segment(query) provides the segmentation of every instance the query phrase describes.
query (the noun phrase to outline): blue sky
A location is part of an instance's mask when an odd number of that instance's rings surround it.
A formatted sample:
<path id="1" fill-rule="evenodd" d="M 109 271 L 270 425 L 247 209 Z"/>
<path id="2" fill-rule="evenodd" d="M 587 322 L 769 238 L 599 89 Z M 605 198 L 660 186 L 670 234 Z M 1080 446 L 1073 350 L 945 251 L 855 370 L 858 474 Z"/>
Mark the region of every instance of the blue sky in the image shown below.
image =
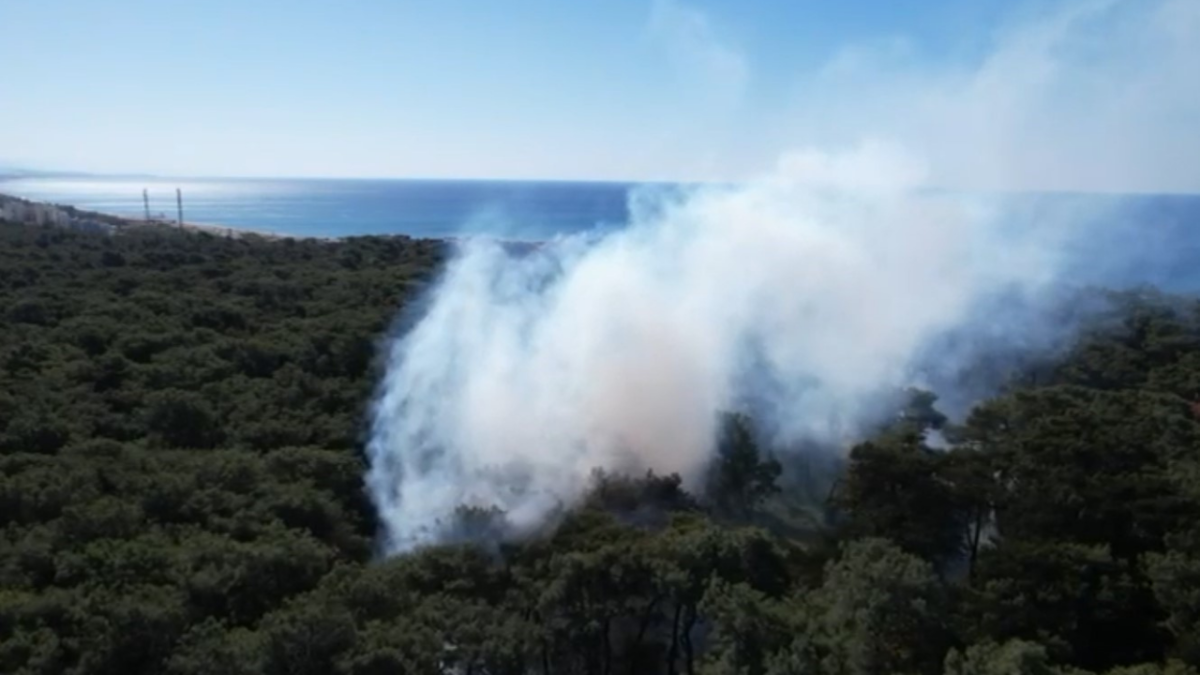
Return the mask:
<path id="1" fill-rule="evenodd" d="M 836 149 L 872 139 L 897 143 L 929 160 L 935 176 L 979 172 L 982 182 L 1003 183 L 1025 172 L 1009 145 L 1040 145 L 1078 127 L 1070 118 L 1097 108 L 1115 117 L 1092 124 L 1094 134 L 1113 132 L 1116 124 L 1160 128 L 1110 160 L 1153 164 L 1166 151 L 1171 171 L 1191 168 L 1184 150 L 1200 149 L 1195 137 L 1196 99 L 1184 82 L 1158 83 L 1164 69 L 1179 81 L 1197 64 L 1195 0 L 1037 0 L 1017 3 L 994 0 L 763 0 L 614 0 L 606 2 L 547 0 L 365 0 L 338 3 L 303 0 L 210 0 L 199 2 L 57 0 L 42 2 L 0 1 L 0 82 L 0 163 L 40 168 L 188 175 L 655 179 L 741 177 L 765 170 L 794 148 Z M 1153 109 L 1126 111 L 1113 87 L 1094 85 L 1118 75 L 1144 81 Z M 1003 133 L 987 147 L 994 157 L 967 172 L 961 147 L 970 137 L 999 127 Z M 1172 182 L 1160 168 L 1149 176 L 1097 176 L 1094 181 L 1135 188 Z M 1140 68 L 1139 57 L 1168 30 L 1180 30 L 1169 55 L 1154 46 L 1154 68 Z M 1075 152 L 1082 167 L 1097 163 L 1090 137 L 1066 139 L 1064 153 Z M 1087 55 L 1087 38 L 1117 42 L 1116 57 Z M 1084 49 L 1078 60 L 1054 62 L 1064 41 Z M 1064 84 L 1080 86 L 1078 102 L 1051 100 Z M 1086 22 L 1069 18 L 1075 11 L 1092 12 Z M 1054 82 L 1038 80 L 1049 66 Z"/>

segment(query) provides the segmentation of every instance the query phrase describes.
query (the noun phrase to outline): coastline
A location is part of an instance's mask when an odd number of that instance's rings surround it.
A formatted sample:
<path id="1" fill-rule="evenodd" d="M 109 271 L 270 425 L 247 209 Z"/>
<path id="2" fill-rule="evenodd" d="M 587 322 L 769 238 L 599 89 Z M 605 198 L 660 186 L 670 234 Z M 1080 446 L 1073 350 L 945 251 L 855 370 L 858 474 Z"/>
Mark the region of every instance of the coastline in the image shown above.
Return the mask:
<path id="1" fill-rule="evenodd" d="M 474 238 L 487 235 L 462 236 L 419 237 L 404 233 L 365 235 L 318 236 L 285 234 L 243 227 L 210 223 L 188 222 L 181 223 L 171 220 L 135 218 L 123 215 L 83 209 L 70 205 L 33 200 L 0 192 L 0 220 L 43 226 L 106 231 L 113 233 L 142 228 L 157 228 L 207 234 L 211 236 L 231 238 L 254 238 L 272 241 L 297 240 L 330 243 L 342 242 L 360 236 L 366 236 L 434 241 L 455 246 L 461 245 Z M 525 251 L 539 248 L 546 244 L 546 240 L 521 240 L 490 237 L 503 246 Z"/>
<path id="2" fill-rule="evenodd" d="M 137 218 L 111 213 L 82 209 L 71 205 L 33 200 L 0 191 L 0 218 L 18 222 L 49 226 L 72 227 L 88 229 L 110 229 L 118 231 L 128 229 L 153 227 L 206 233 L 215 236 L 238 238 L 249 236 L 273 240 L 296 239 L 332 241 L 336 238 L 289 235 L 237 226 L 210 223 L 182 222 L 167 220 Z"/>
<path id="3" fill-rule="evenodd" d="M 333 179 L 317 179 L 307 182 L 273 179 L 262 183 L 221 178 L 139 181 L 103 176 L 81 181 L 0 174 L 0 193 L 14 198 L 102 213 L 120 226 L 178 226 L 174 191 L 182 189 L 184 228 L 223 236 L 252 234 L 265 239 L 340 240 L 371 236 L 442 240 L 451 243 L 492 241 L 526 245 L 599 229 L 619 229 L 629 221 L 627 187 L 619 184 L 601 188 L 579 181 L 520 181 L 412 180 L 400 179 L 355 183 Z"/>
<path id="4" fill-rule="evenodd" d="M 178 229 L 193 232 L 202 232 L 216 236 L 237 237 L 252 236 L 273 240 L 292 239 L 319 240 L 328 240 L 332 238 L 297 235 L 288 235 L 236 226 L 231 226 L 208 223 L 185 222 L 181 224 L 174 221 L 147 221 L 140 219 L 125 219 L 134 227 L 163 227 L 171 229 Z"/>

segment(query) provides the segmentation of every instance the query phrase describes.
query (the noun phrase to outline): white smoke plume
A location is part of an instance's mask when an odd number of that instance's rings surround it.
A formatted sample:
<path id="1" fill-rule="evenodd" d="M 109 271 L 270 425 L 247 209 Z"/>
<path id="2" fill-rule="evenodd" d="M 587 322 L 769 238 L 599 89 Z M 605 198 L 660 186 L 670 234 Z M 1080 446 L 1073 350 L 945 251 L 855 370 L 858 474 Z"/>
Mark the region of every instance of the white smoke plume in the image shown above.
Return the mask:
<path id="1" fill-rule="evenodd" d="M 1064 337 L 1068 328 L 1045 319 L 1076 244 L 1096 235 L 1088 229 L 1103 215 L 1070 202 L 1021 204 L 930 191 L 930 176 L 941 182 L 948 165 L 942 143 L 926 154 L 922 134 L 887 131 L 836 153 L 805 151 L 786 154 L 768 174 L 739 184 L 634 194 L 628 226 L 614 232 L 561 237 L 530 252 L 479 239 L 466 242 L 445 270 L 414 326 L 387 346 L 386 371 L 372 415 L 368 485 L 381 517 L 386 552 L 400 552 L 443 540 L 459 505 L 498 506 L 516 531 L 535 528 L 583 494 L 593 469 L 677 472 L 693 487 L 713 455 L 718 421 L 723 411 L 748 409 L 782 448 L 803 441 L 843 444 L 878 417 L 882 398 L 899 388 L 925 384 L 931 373 L 941 382 L 957 383 L 973 361 L 973 335 L 993 346 L 1010 340 L 1042 347 Z M 983 123 L 977 110 L 996 89 L 972 77 L 958 99 L 947 95 L 930 120 L 941 119 L 946 107 L 964 111 L 965 124 Z M 995 111 L 1013 120 L 1041 112 L 1043 87 L 1004 82 L 1009 106 Z M 1194 6 L 1167 0 L 1150 3 L 1154 27 L 1174 31 L 1196 26 Z M 954 150 L 954 160 L 971 157 L 975 167 L 1008 166 L 1003 149 L 990 142 Z M 1173 107 L 1173 98 L 1138 103 L 1128 109 L 1191 111 L 1188 104 Z M 979 391 L 937 391 L 964 405 Z M 1049 25 L 1063 39 L 1076 14 Z M 1071 132 L 1064 152 L 1090 147 Z M 1105 128 L 1090 140 L 1100 144 L 1120 130 Z M 1037 153 L 1055 157 L 1051 137 Z M 1094 11 L 1123 3 L 1093 2 Z M 1160 21 L 1170 9 L 1181 21 Z M 1020 53 L 1002 44 L 999 56 Z M 1039 58 L 1054 50 L 1039 42 Z M 1156 68 L 1177 68 L 1179 59 Z"/>
<path id="2" fill-rule="evenodd" d="M 915 382 L 920 351 L 931 339 L 963 324 L 981 300 L 1004 289 L 1031 295 L 1054 279 L 1062 227 L 1021 230 L 967 200 L 916 193 L 920 166 L 881 146 L 868 145 L 844 157 L 792 156 L 769 176 L 738 188 L 704 188 L 680 196 L 644 195 L 628 228 L 600 237 L 566 237 L 531 252 L 511 252 L 497 242 L 470 241 L 448 268 L 419 324 L 391 346 L 386 377 L 374 414 L 369 482 L 393 551 L 437 541 L 458 505 L 498 506 L 517 529 L 535 526 L 559 505 L 571 505 L 595 468 L 677 472 L 693 483 L 712 455 L 718 416 L 770 391 L 763 413 L 779 439 L 842 439 L 875 414 L 879 395 Z"/>
<path id="3" fill-rule="evenodd" d="M 1012 3 L 1015 17 L 999 21 L 985 51 L 978 58 L 936 60 L 911 40 L 847 44 L 817 71 L 798 73 L 793 103 L 781 115 L 785 147 L 806 146 L 833 148 L 853 143 L 865 135 L 897 139 L 920 152 L 930 167 L 930 180 L 942 187 L 996 190 L 1052 190 L 1125 193 L 1200 192 L 1200 3 L 1195 0 L 1059 0 Z"/>

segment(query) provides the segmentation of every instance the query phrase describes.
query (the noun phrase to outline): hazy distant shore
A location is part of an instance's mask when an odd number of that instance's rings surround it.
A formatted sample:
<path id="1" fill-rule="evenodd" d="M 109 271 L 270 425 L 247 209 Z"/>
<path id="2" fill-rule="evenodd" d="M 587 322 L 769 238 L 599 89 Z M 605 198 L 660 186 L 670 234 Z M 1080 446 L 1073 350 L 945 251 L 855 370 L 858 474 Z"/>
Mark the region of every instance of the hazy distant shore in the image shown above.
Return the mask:
<path id="1" fill-rule="evenodd" d="M 0 193 L 111 214 L 134 221 L 143 220 L 147 196 L 151 219 L 176 221 L 177 191 L 182 194 L 184 222 L 289 237 L 342 238 L 364 236 L 404 236 L 427 239 L 467 238 L 477 235 L 507 239 L 544 241 L 557 236 L 623 226 L 630 219 L 629 196 L 632 185 L 561 181 L 271 179 L 128 179 L 103 176 L 84 179 L 35 177 L 0 180 Z"/>
<path id="2" fill-rule="evenodd" d="M 77 229 L 104 229 L 116 232 L 140 228 L 162 228 L 204 233 L 220 237 L 242 238 L 248 236 L 271 240 L 340 241 L 358 236 L 404 237 L 458 244 L 474 238 L 470 235 L 417 237 L 408 234 L 320 236 L 286 234 L 233 225 L 191 222 L 180 223 L 169 219 L 148 219 L 79 208 L 71 205 L 29 199 L 0 192 L 0 220 L 51 227 L 63 227 Z M 521 249 L 539 247 L 545 242 L 541 240 L 525 240 L 493 237 L 504 245 Z"/>
<path id="3" fill-rule="evenodd" d="M 0 219 L 27 224 L 91 229 L 106 228 L 117 230 L 151 227 L 203 232 L 216 236 L 235 237 L 254 236 L 269 239 L 330 239 L 326 237 L 287 235 L 240 226 L 190 222 L 180 223 L 174 220 L 137 218 L 119 214 L 83 209 L 70 205 L 28 199 L 0 192 Z"/>

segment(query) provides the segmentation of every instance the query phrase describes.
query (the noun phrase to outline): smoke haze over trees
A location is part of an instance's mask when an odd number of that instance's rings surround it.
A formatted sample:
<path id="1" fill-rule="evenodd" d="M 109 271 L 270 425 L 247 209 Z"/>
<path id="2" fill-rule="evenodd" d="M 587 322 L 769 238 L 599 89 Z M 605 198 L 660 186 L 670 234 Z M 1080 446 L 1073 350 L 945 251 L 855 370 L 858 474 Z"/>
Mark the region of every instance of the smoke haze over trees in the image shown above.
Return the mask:
<path id="1" fill-rule="evenodd" d="M 719 448 L 692 490 L 671 474 L 591 472 L 579 501 L 534 535 L 506 541 L 501 514 L 481 507 L 455 510 L 457 540 L 382 560 L 373 544 L 379 523 L 364 490 L 363 420 L 382 364 L 373 361 L 397 304 L 412 306 L 447 255 L 441 244 L 401 239 L 357 239 L 341 242 L 234 240 L 159 230 L 106 235 L 3 224 L 0 245 L 0 671 L 16 673 L 926 673 L 1187 673 L 1200 664 L 1200 490 L 1200 305 L 1195 299 L 1143 291 L 1082 291 L 1089 311 L 1067 348 L 1023 365 L 966 418 L 945 418 L 935 392 L 909 391 L 845 454 L 823 466 L 769 444 L 752 416 L 717 420 Z"/>
<path id="2" fill-rule="evenodd" d="M 394 175 L 396 157 L 428 169 L 554 166 L 556 178 L 587 165 L 554 140 L 584 140 L 608 168 L 665 176 L 657 147 L 677 148 L 672 164 L 704 177 L 750 180 L 669 187 L 642 183 L 621 226 L 526 244 L 357 236 L 336 241 L 227 237 L 148 226 L 78 230 L 77 211 L 24 204 L 0 211 L 0 673 L 17 675 L 1200 675 L 1200 3 L 1197 0 L 1072 0 L 1030 4 L 1025 19 L 999 26 L 990 40 L 951 40 L 967 57 L 941 61 L 900 42 L 842 45 L 823 66 L 794 74 L 765 51 L 759 60 L 709 14 L 680 0 L 651 2 L 645 38 L 704 96 L 639 106 L 660 86 L 626 43 L 587 51 L 587 69 L 546 80 L 554 59 L 511 60 L 541 28 L 557 53 L 572 38 L 522 17 L 501 43 L 447 40 L 465 22 L 377 20 L 376 12 L 332 10 L 364 22 L 316 26 L 314 42 L 280 22 L 231 21 L 222 9 L 158 79 L 239 103 L 162 109 L 130 102 L 169 100 L 172 106 L 204 98 L 126 96 L 140 84 L 98 52 L 53 50 L 5 72 L 31 82 L 77 81 L 45 92 L 116 97 L 100 135 L 48 99 L 25 96 L 16 111 L 27 124 L 0 125 L 9 149 L 44 148 L 48 156 Z M 382 46 L 438 45 L 444 69 L 407 68 L 420 87 L 394 89 L 390 61 L 369 55 Z M 608 134 L 555 101 L 606 111 L 631 134 Z M 498 67 L 495 77 L 455 79 L 457 61 Z M 592 76 L 620 59 L 634 88 Z M 108 40 L 146 63 L 145 40 Z M 70 12 L 76 20 L 121 17 L 109 8 Z M 13 31 L 4 44 L 23 45 L 43 31 Z M 291 82 L 303 97 L 278 96 L 269 85 Z M 779 71 L 777 86 L 763 89 L 762 70 Z"/>

